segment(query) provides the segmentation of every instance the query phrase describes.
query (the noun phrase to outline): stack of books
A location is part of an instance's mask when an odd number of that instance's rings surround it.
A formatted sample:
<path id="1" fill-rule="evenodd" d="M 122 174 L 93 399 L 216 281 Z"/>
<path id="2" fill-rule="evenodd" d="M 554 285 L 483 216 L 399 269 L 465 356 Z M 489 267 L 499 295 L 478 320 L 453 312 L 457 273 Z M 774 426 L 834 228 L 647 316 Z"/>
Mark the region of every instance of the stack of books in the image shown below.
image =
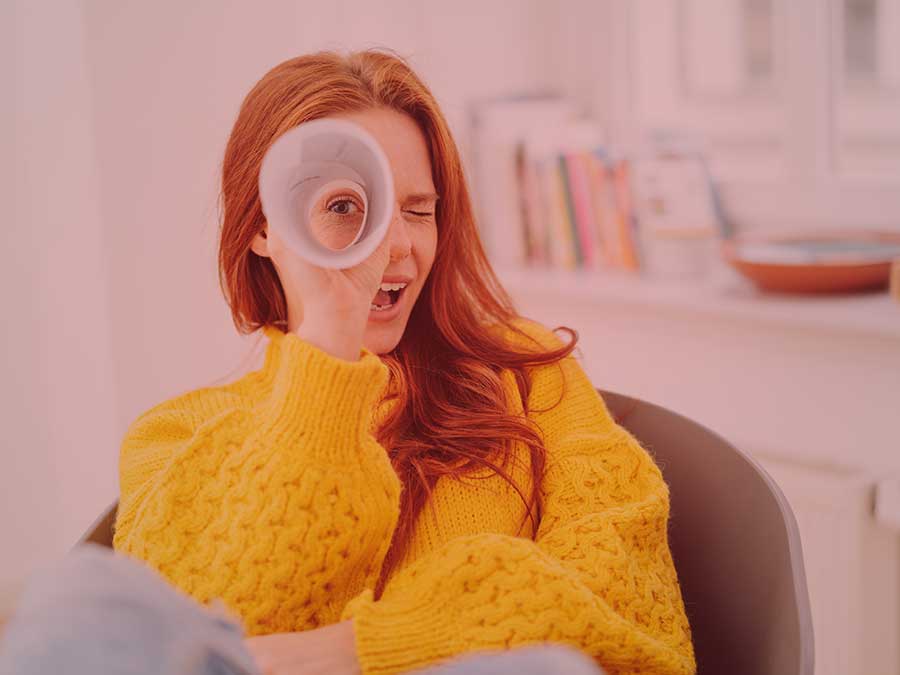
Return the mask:
<path id="1" fill-rule="evenodd" d="M 484 102 L 474 106 L 475 178 L 474 189 L 480 224 L 493 262 L 500 266 L 519 267 L 527 265 L 568 269 L 622 269 L 636 272 L 641 268 L 636 216 L 632 196 L 632 167 L 629 159 L 608 152 L 598 128 L 590 122 L 578 119 L 569 101 L 555 96 L 532 96 Z"/>
<path id="2" fill-rule="evenodd" d="M 640 269 L 638 250 L 637 222 L 632 205 L 630 167 L 628 160 L 611 158 L 602 146 L 561 148 L 545 153 L 531 153 L 526 142 L 519 146 L 517 157 L 521 211 L 522 263 L 569 269 L 583 268 L 590 269 L 614 268 L 636 271 Z"/>

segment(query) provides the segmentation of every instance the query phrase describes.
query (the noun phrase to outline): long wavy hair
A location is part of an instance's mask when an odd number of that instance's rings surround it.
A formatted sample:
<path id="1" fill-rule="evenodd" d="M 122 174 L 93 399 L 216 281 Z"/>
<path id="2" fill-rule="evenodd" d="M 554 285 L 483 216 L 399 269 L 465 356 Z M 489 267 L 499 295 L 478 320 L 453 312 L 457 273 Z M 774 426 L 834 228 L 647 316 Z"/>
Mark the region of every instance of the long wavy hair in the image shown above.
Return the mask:
<path id="1" fill-rule="evenodd" d="M 570 343 L 551 350 L 531 338 L 532 347 L 515 349 L 496 327 L 504 327 L 530 339 L 513 321 L 520 318 L 490 265 L 480 241 L 458 151 L 435 97 L 402 58 L 389 51 L 368 50 L 347 54 L 320 52 L 287 60 L 266 73 L 244 99 L 225 151 L 222 173 L 219 279 L 238 331 L 247 335 L 267 325 L 287 327 L 287 304 L 272 260 L 254 254 L 250 244 L 265 224 L 258 192 L 259 169 L 265 152 L 280 135 L 301 123 L 335 114 L 385 106 L 407 114 L 418 123 L 427 141 L 438 199 L 436 214 L 438 238 L 434 263 L 397 348 L 381 357 L 390 369 L 389 397 L 399 399 L 376 433 L 402 483 L 399 520 L 375 591 L 378 597 L 393 568 L 405 556 L 416 520 L 440 477 L 456 478 L 486 468 L 505 479 L 522 498 L 533 526 L 538 525 L 541 509 L 541 488 L 546 452 L 540 431 L 527 417 L 532 367 L 558 362 L 573 351 L 578 335 L 569 327 Z M 517 442 L 525 445 L 530 456 L 530 495 L 511 479 L 507 470 Z M 501 375 L 505 369 L 513 374 L 526 415 L 511 413 Z"/>

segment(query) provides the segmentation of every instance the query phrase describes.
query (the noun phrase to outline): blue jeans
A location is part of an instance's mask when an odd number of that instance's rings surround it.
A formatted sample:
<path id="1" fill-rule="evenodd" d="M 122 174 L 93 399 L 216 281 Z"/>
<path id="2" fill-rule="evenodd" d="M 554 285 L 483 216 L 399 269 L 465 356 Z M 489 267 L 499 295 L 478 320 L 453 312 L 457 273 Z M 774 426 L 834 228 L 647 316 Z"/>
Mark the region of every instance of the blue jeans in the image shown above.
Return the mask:
<path id="1" fill-rule="evenodd" d="M 29 578 L 14 614 L 0 639 L 0 675 L 40 675 L 62 673 L 81 675 L 261 675 L 245 645 L 242 625 L 204 606 L 170 584 L 149 567 L 129 557 L 92 543 L 78 546 L 58 563 L 42 569 Z M 574 675 L 604 675 L 590 659 L 572 648 L 549 645 L 521 648 L 505 652 L 473 654 L 421 671 L 421 675 L 543 675 L 562 673 Z"/>

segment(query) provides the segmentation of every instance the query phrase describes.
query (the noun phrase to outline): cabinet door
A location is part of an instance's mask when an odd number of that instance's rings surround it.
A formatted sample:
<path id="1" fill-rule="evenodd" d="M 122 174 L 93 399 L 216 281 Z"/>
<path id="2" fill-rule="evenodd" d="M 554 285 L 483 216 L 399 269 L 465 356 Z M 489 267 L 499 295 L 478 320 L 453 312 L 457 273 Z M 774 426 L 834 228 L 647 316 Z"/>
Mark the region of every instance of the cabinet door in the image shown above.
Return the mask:
<path id="1" fill-rule="evenodd" d="M 783 4 L 777 0 L 638 0 L 625 8 L 629 30 L 634 122 L 642 131 L 673 130 L 692 133 L 705 144 L 717 176 L 721 178 L 757 178 L 761 175 L 780 177 L 787 171 L 786 139 L 789 129 L 789 112 L 785 104 L 785 20 Z"/>
<path id="2" fill-rule="evenodd" d="M 809 467 L 756 455 L 764 467 L 779 485 L 792 507 L 800 531 L 815 634 L 815 667 L 817 675 L 865 675 L 869 673 L 900 674 L 900 655 L 896 638 L 900 633 L 900 581 L 896 572 L 900 563 L 900 547 L 896 533 L 875 523 L 871 515 L 872 482 L 860 475 Z"/>
<path id="3" fill-rule="evenodd" d="M 834 113 L 836 153 L 835 162 L 837 171 L 848 179 L 879 180 L 887 176 L 900 174 L 900 38 L 900 0 L 832 0 L 833 31 Z"/>
<path id="4" fill-rule="evenodd" d="M 706 152 L 713 176 L 721 188 L 726 212 L 743 231 L 844 227 L 897 229 L 900 222 L 900 39 L 900 0 L 608 0 L 613 43 L 624 45 L 614 51 L 607 73 L 615 91 L 604 99 L 610 102 L 612 135 L 632 148 L 654 131 L 672 131 L 692 135 Z"/>

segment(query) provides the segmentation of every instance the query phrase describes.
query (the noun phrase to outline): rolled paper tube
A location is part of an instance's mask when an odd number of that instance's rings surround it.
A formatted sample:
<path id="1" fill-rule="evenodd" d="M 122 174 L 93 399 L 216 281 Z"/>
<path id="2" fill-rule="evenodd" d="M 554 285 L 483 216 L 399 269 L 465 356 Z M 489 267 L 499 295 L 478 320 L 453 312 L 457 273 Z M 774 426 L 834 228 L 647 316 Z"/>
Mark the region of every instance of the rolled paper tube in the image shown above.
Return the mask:
<path id="1" fill-rule="evenodd" d="M 393 212 L 395 198 L 392 172 L 387 157 L 375 138 L 359 125 L 348 121 L 325 118 L 303 123 L 282 134 L 266 152 L 260 168 L 259 191 L 262 209 L 268 223 L 293 251 L 311 263 L 325 268 L 346 269 L 359 264 L 374 252 L 387 234 Z M 366 207 L 361 228 L 349 245 L 332 250 L 316 239 L 310 229 L 309 216 L 314 197 L 329 183 L 338 180 L 349 181 L 362 189 Z"/>

